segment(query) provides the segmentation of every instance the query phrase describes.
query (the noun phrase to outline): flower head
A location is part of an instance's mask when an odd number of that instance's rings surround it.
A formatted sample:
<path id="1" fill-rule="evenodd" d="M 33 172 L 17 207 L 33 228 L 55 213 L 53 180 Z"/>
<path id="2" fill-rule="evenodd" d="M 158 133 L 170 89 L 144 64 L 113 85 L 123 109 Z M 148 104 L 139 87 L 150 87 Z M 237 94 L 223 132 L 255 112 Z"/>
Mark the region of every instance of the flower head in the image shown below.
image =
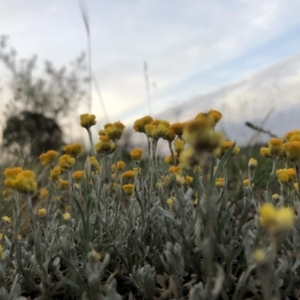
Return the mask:
<path id="1" fill-rule="evenodd" d="M 62 217 L 63 221 L 69 221 L 71 217 L 71 216 L 69 212 L 67 212 L 63 214 Z"/>
<path id="2" fill-rule="evenodd" d="M 223 157 L 228 150 L 232 147 L 234 143 L 231 141 L 225 141 L 221 143 L 221 150 L 219 154 L 217 155 L 219 158 Z M 232 151 L 231 156 L 235 156 L 240 152 L 240 148 L 236 146 L 235 145 Z"/>
<path id="3" fill-rule="evenodd" d="M 289 141 L 284 144 L 283 145 L 283 149 L 285 154 L 288 159 L 294 162 L 300 160 L 300 141 Z"/>
<path id="4" fill-rule="evenodd" d="M 123 190 L 126 195 L 131 196 L 133 194 L 134 190 L 134 185 L 132 184 L 127 184 L 122 186 Z"/>
<path id="5" fill-rule="evenodd" d="M 7 223 L 11 223 L 11 218 L 7 217 L 9 216 L 4 216 L 3 215 L 2 220 Z"/>
<path id="6" fill-rule="evenodd" d="M 61 168 L 62 169 L 70 169 L 75 163 L 75 158 L 74 158 L 67 154 L 62 155 L 59 159 L 59 165 Z"/>
<path id="7" fill-rule="evenodd" d="M 59 166 L 57 166 L 53 168 L 50 172 L 50 179 L 54 181 L 59 179 L 59 175 L 60 176 L 62 172 L 62 168 Z"/>
<path id="8" fill-rule="evenodd" d="M 218 187 L 223 187 L 225 182 L 225 178 L 223 177 L 219 177 L 216 179 L 215 186 Z"/>
<path id="9" fill-rule="evenodd" d="M 83 114 L 81 115 L 80 116 L 80 125 L 84 128 L 88 129 L 92 126 L 96 124 L 96 116 L 92 114 Z"/>
<path id="10" fill-rule="evenodd" d="M 49 190 L 45 188 L 41 188 L 39 192 L 39 198 L 40 200 L 45 199 L 47 198 L 49 194 Z"/>
<path id="11" fill-rule="evenodd" d="M 57 151 L 51 150 L 47 151 L 47 152 L 40 155 L 39 158 L 43 166 L 46 166 L 50 164 L 55 160 L 58 155 Z"/>
<path id="12" fill-rule="evenodd" d="M 74 143 L 76 144 L 70 144 L 65 146 L 63 149 L 65 153 L 66 154 L 67 154 L 75 158 L 81 154 L 84 150 L 82 144 L 78 143 Z"/>
<path id="13" fill-rule="evenodd" d="M 73 172 L 72 177 L 77 183 L 81 181 L 81 180 L 85 175 L 85 171 L 81 170 L 82 171 L 77 171 Z"/>
<path id="14" fill-rule="evenodd" d="M 142 118 L 135 121 L 133 127 L 136 132 L 146 133 L 145 132 L 145 125 L 150 124 L 153 120 L 154 119 L 150 116 L 146 116 Z"/>
<path id="15" fill-rule="evenodd" d="M 31 193 L 36 191 L 37 189 L 37 187 L 36 176 L 34 172 L 30 170 L 23 170 L 22 172 L 18 173 L 18 174 L 13 182 L 13 188 L 20 192 L 21 193 Z"/>
<path id="16" fill-rule="evenodd" d="M 174 202 L 172 198 L 168 198 L 166 201 L 168 205 L 172 208 L 174 206 Z"/>
<path id="17" fill-rule="evenodd" d="M 119 140 L 121 137 L 123 133 L 125 126 L 123 123 L 119 122 L 116 122 L 112 124 L 109 124 L 106 126 L 104 131 L 107 136 L 113 141 Z"/>
<path id="18" fill-rule="evenodd" d="M 45 217 L 47 213 L 45 208 L 40 208 L 39 210 L 38 208 L 37 214 L 40 219 L 46 218 Z"/>
<path id="19" fill-rule="evenodd" d="M 136 162 L 139 162 L 141 159 L 143 155 L 143 151 L 144 152 L 141 148 L 137 148 L 133 149 L 130 153 L 131 159 Z"/>

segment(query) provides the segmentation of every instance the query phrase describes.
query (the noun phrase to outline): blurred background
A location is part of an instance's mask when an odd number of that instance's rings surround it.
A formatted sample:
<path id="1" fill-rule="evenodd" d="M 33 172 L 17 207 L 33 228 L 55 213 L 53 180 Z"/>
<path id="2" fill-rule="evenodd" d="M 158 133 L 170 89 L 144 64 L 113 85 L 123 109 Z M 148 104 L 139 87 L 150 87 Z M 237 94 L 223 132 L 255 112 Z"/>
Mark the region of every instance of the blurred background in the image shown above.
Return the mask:
<path id="1" fill-rule="evenodd" d="M 256 132 L 244 124 L 248 122 L 280 137 L 288 130 L 299 128 L 300 102 L 300 0 L 191 0 L 187 1 L 175 0 L 115 0 L 109 1 L 41 0 L 0 0 L 0 28 L 2 36 L 0 44 L 0 116 L 1 144 L 7 149 L 20 149 L 34 155 L 69 142 L 86 141 L 86 133 L 79 125 L 79 115 L 88 112 L 95 114 L 98 122 L 94 129 L 95 133 L 107 122 L 121 121 L 130 129 L 134 120 L 148 114 L 171 121 L 185 121 L 195 116 L 198 112 L 216 108 L 224 114 L 219 128 L 240 146 L 266 141 L 269 134 L 252 135 Z M 139 142 L 140 135 L 133 137 L 127 131 L 124 143 Z"/>

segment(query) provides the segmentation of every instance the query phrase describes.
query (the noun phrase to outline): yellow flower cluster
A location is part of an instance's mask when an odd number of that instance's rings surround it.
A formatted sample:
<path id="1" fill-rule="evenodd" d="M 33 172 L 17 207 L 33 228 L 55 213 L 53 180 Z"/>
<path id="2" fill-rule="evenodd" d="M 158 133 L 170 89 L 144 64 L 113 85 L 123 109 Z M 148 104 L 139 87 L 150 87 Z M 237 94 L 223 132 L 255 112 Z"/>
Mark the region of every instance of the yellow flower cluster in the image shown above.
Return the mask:
<path id="1" fill-rule="evenodd" d="M 142 118 L 135 121 L 133 127 L 136 132 L 146 133 L 145 132 L 145 125 L 146 125 L 150 124 L 153 120 L 154 119 L 150 116 L 146 116 Z"/>
<path id="2" fill-rule="evenodd" d="M 104 126 L 104 134 L 111 140 L 116 142 L 116 141 L 120 139 L 122 135 L 125 128 L 125 125 L 119 121 L 114 123 L 113 124 L 109 123 L 105 125 Z M 102 133 L 102 131 L 100 135 L 104 135 Z"/>
<path id="3" fill-rule="evenodd" d="M 45 217 L 47 213 L 46 209 L 44 208 L 40 208 L 39 210 L 38 208 L 37 214 L 40 219 L 46 218 Z"/>
<path id="4" fill-rule="evenodd" d="M 47 152 L 40 155 L 39 158 L 43 166 L 47 166 L 53 162 L 56 158 L 58 155 L 58 153 L 57 152 L 53 150 L 51 150 L 47 151 Z"/>
<path id="5" fill-rule="evenodd" d="M 133 149 L 130 153 L 131 159 L 136 162 L 139 162 L 142 158 L 144 151 L 140 148 L 137 148 Z"/>
<path id="6" fill-rule="evenodd" d="M 75 158 L 74 158 L 67 154 L 62 155 L 59 159 L 59 165 L 61 169 L 70 169 L 75 163 Z"/>
<path id="7" fill-rule="evenodd" d="M 37 187 L 36 176 L 34 172 L 30 170 L 23 170 L 20 168 L 15 168 L 11 169 L 6 169 L 4 172 L 5 178 L 6 176 L 5 184 L 7 187 L 12 188 L 20 192 L 21 193 L 31 193 L 36 191 Z"/>
<path id="8" fill-rule="evenodd" d="M 92 114 L 83 114 L 81 115 L 80 116 L 80 125 L 84 128 L 88 129 L 92 126 L 96 124 L 96 116 Z"/>
<path id="9" fill-rule="evenodd" d="M 132 184 L 127 184 L 122 186 L 123 190 L 126 195 L 131 196 L 133 194 L 134 190 L 134 185 Z"/>
<path id="10" fill-rule="evenodd" d="M 234 143 L 231 141 L 225 141 L 221 143 L 221 148 L 218 154 L 217 153 L 217 157 L 222 158 L 228 150 L 232 147 Z M 235 156 L 240 152 L 240 148 L 236 146 L 235 145 L 231 154 L 231 156 Z"/>
<path id="11" fill-rule="evenodd" d="M 188 150 L 190 154 L 190 159 L 183 150 L 184 156 L 186 161 L 192 160 L 192 155 L 193 157 L 197 153 L 205 151 L 214 153 L 215 154 L 220 153 L 221 149 L 221 144 L 223 140 L 223 135 L 220 133 L 213 130 L 214 126 L 218 123 L 222 116 L 220 113 L 212 109 L 209 113 L 200 113 L 196 116 L 194 120 L 185 123 L 183 131 L 183 140 L 191 145 L 194 151 Z"/>
<path id="12" fill-rule="evenodd" d="M 5 177 L 5 185 L 9 188 L 14 188 L 13 184 L 15 179 L 17 175 L 23 171 L 23 169 L 19 167 L 15 167 L 17 168 L 6 168 L 3 173 Z"/>
<path id="13" fill-rule="evenodd" d="M 274 159 L 278 159 L 286 158 L 293 162 L 295 162 L 300 161 L 300 131 L 298 130 L 294 130 L 289 132 L 285 135 L 286 141 L 285 143 L 284 140 L 280 138 L 274 138 L 270 139 L 268 143 L 268 147 L 263 147 L 260 149 L 260 153 L 262 156 Z"/>
<path id="14" fill-rule="evenodd" d="M 287 207 L 275 208 L 272 204 L 268 203 L 264 203 L 261 207 L 259 211 L 259 218 L 261 226 L 266 228 L 270 233 L 276 233 L 283 232 L 289 230 L 293 227 L 294 221 L 294 212 L 291 208 Z"/>
<path id="15" fill-rule="evenodd" d="M 69 186 L 69 182 L 68 181 L 63 179 L 59 179 L 59 185 L 60 189 L 67 189 Z"/>
<path id="16" fill-rule="evenodd" d="M 135 176 L 136 172 L 132 170 L 128 170 L 128 171 L 122 173 L 122 177 L 128 179 L 133 179 Z"/>
<path id="17" fill-rule="evenodd" d="M 185 143 L 184 141 L 180 139 L 175 139 L 177 140 L 174 140 L 173 144 L 175 152 L 180 154 L 184 149 Z"/>
<path id="18" fill-rule="evenodd" d="M 64 149 L 65 154 L 69 155 L 74 158 L 78 157 L 82 152 L 83 154 L 84 149 L 82 145 L 83 144 L 77 143 L 73 143 L 75 144 L 69 144 L 62 148 Z"/>
<path id="19" fill-rule="evenodd" d="M 295 169 L 291 168 L 287 169 L 278 169 L 276 172 L 277 177 L 280 183 L 283 184 L 287 184 L 292 183 L 296 181 L 296 173 Z"/>
<path id="20" fill-rule="evenodd" d="M 79 183 L 81 180 L 85 175 L 85 171 L 81 170 L 82 171 L 77 171 L 73 172 L 72 177 L 75 181 L 75 182 Z"/>
<path id="21" fill-rule="evenodd" d="M 62 172 L 62 168 L 59 166 L 57 166 L 53 168 L 50 172 L 50 179 L 54 181 L 59 179 L 59 175 L 60 176 Z"/>
<path id="22" fill-rule="evenodd" d="M 41 188 L 39 191 L 39 198 L 40 200 L 45 199 L 47 198 L 49 194 L 49 190 L 45 188 Z"/>
<path id="23" fill-rule="evenodd" d="M 216 179 L 215 186 L 218 187 L 223 187 L 225 182 L 225 178 L 224 177 L 220 177 Z"/>
<path id="24" fill-rule="evenodd" d="M 171 153 L 169 156 L 168 154 L 167 158 L 166 156 L 164 160 L 165 163 L 173 165 L 173 161 Z M 177 152 L 173 152 L 175 153 L 173 154 L 175 159 L 175 165 L 178 165 L 179 161 L 179 157 Z"/>
<path id="25" fill-rule="evenodd" d="M 116 145 L 107 135 L 103 135 L 99 137 L 99 142 L 95 145 L 95 149 L 97 153 L 101 154 L 105 154 L 105 155 L 113 153 L 115 151 Z"/>

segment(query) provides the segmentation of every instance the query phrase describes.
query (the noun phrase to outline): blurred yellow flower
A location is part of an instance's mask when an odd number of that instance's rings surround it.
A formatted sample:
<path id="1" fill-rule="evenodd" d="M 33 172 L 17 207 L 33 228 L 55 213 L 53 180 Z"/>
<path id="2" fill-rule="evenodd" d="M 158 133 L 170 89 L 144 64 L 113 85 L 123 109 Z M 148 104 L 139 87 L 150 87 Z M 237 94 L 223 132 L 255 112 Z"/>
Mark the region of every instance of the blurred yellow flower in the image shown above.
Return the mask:
<path id="1" fill-rule="evenodd" d="M 55 160 L 58 155 L 57 151 L 51 150 L 47 151 L 47 152 L 40 155 L 39 158 L 40 159 L 43 166 L 46 166 L 50 164 Z"/>
<path id="2" fill-rule="evenodd" d="M 135 172 L 130 170 L 122 173 L 122 177 L 128 179 L 133 179 L 135 176 Z"/>
<path id="3" fill-rule="evenodd" d="M 116 145 L 108 136 L 104 135 L 105 136 L 100 136 L 99 141 L 95 146 L 96 153 L 103 154 L 107 155 L 112 153 L 115 151 Z"/>
<path id="4" fill-rule="evenodd" d="M 74 158 L 67 154 L 62 155 L 59 159 L 59 165 L 61 168 L 62 169 L 68 169 L 72 167 L 75 163 L 75 158 Z"/>
<path id="5" fill-rule="evenodd" d="M 150 116 L 146 116 L 142 118 L 135 121 L 133 127 L 136 132 L 146 133 L 145 132 L 145 125 L 150 124 L 153 120 L 154 119 Z"/>
<path id="6" fill-rule="evenodd" d="M 173 163 L 172 155 L 171 154 L 169 155 L 166 157 L 165 157 L 164 161 L 165 163 L 173 165 L 174 161 Z M 175 152 L 173 153 L 175 160 L 175 164 L 178 164 L 179 161 L 178 154 L 179 153 Z"/>
<path id="7" fill-rule="evenodd" d="M 39 192 L 39 198 L 40 200 L 45 199 L 47 198 L 49 194 L 49 190 L 45 188 L 41 188 Z"/>
<path id="8" fill-rule="evenodd" d="M 257 166 L 257 160 L 253 158 L 251 158 L 248 163 L 248 167 L 250 167 L 250 169 L 255 169 Z"/>
<path id="9" fill-rule="evenodd" d="M 288 207 L 283 207 L 276 209 L 272 204 L 268 203 L 262 205 L 259 212 L 259 216 L 260 222 L 262 226 L 267 228 L 267 230 L 271 233 L 276 233 L 285 231 L 289 230 L 293 227 L 294 221 L 294 210 Z"/>
<path id="10" fill-rule="evenodd" d="M 118 161 L 116 164 L 118 170 L 121 171 L 126 167 L 126 166 L 125 162 L 121 161 Z"/>
<path id="11" fill-rule="evenodd" d="M 39 209 L 38 209 L 37 213 L 38 217 L 42 219 L 45 218 L 46 214 L 46 209 L 45 208 L 41 208 Z"/>
<path id="12" fill-rule="evenodd" d="M 185 142 L 179 139 L 175 139 L 177 140 L 174 140 L 173 145 L 174 145 L 174 149 L 177 153 L 181 154 L 180 153 L 184 150 Z"/>
<path id="13" fill-rule="evenodd" d="M 81 179 L 85 176 L 85 172 L 86 171 L 81 170 L 73 172 L 72 177 L 77 183 L 81 181 Z"/>
<path id="14" fill-rule="evenodd" d="M 168 205 L 172 208 L 174 206 L 174 202 L 172 198 L 168 198 L 166 201 Z"/>
<path id="15" fill-rule="evenodd" d="M 294 162 L 300 160 L 300 141 L 290 141 L 283 144 L 283 149 L 285 154 L 287 158 Z"/>
<path id="16" fill-rule="evenodd" d="M 280 197 L 277 193 L 272 195 L 272 199 L 277 202 L 280 198 Z"/>
<path id="17" fill-rule="evenodd" d="M 133 194 L 134 190 L 134 185 L 132 184 L 127 184 L 122 186 L 123 190 L 126 195 L 131 196 Z"/>
<path id="18" fill-rule="evenodd" d="M 12 188 L 13 188 L 13 182 L 18 174 L 22 172 L 23 170 L 22 168 L 18 167 L 14 168 L 6 168 L 3 173 L 5 177 L 5 182 L 4 182 L 7 187 Z"/>
<path id="19" fill-rule="evenodd" d="M 170 125 L 170 130 L 174 130 L 172 131 L 180 138 L 182 137 L 183 129 L 183 124 L 179 122 L 175 123 L 174 123 Z"/>
<path id="20" fill-rule="evenodd" d="M 63 221 L 67 221 L 70 220 L 71 216 L 69 212 L 67 212 L 63 214 L 62 217 Z"/>
<path id="21" fill-rule="evenodd" d="M 262 147 L 261 149 L 260 147 L 260 153 L 263 157 L 267 157 L 270 158 L 271 156 L 270 149 L 266 147 Z"/>
<path id="22" fill-rule="evenodd" d="M 62 172 L 62 168 L 58 166 L 56 167 L 54 167 L 50 172 L 50 179 L 54 181 L 59 179 L 59 175 L 60 176 Z"/>
<path id="23" fill-rule="evenodd" d="M 125 126 L 123 123 L 119 122 L 116 122 L 112 124 L 106 124 L 105 127 L 105 133 L 112 141 L 116 141 L 120 139 L 123 133 Z"/>
<path id="24" fill-rule="evenodd" d="M 257 248 L 254 252 L 254 259 L 256 263 L 260 263 L 264 261 L 265 257 L 265 251 L 263 249 L 259 248 Z"/>
<path id="25" fill-rule="evenodd" d="M 174 173 L 181 174 L 182 173 L 182 169 L 181 166 L 171 166 L 169 169 L 169 173 Z"/>
<path id="26" fill-rule="evenodd" d="M 85 128 L 88 129 L 92 126 L 96 124 L 96 116 L 92 114 L 83 114 L 81 115 L 80 116 L 80 125 Z"/>
<path id="27" fill-rule="evenodd" d="M 292 183 L 290 182 L 296 181 L 296 173 L 295 169 L 291 168 L 287 169 L 278 169 L 276 172 L 277 177 L 280 183 L 285 184 Z"/>
<path id="28" fill-rule="evenodd" d="M 136 162 L 140 161 L 143 155 L 143 151 L 144 152 L 141 148 L 137 148 L 133 149 L 130 153 L 131 159 Z"/>
<path id="29" fill-rule="evenodd" d="M 297 136 L 298 135 L 299 137 L 300 133 L 300 130 L 293 130 L 285 134 L 285 138 L 288 140 L 290 140 L 293 136 Z"/>
<path id="30" fill-rule="evenodd" d="M 79 156 L 82 152 L 83 154 L 84 149 L 82 144 L 78 143 L 73 143 L 75 144 L 69 144 L 64 147 L 63 148 L 64 152 L 69 155 L 75 158 Z"/>
<path id="31" fill-rule="evenodd" d="M 30 170 L 23 170 L 22 172 L 18 173 L 18 174 L 13 182 L 13 188 L 20 192 L 21 193 L 31 193 L 36 191 L 37 189 L 37 187 L 36 176 L 34 172 Z"/>
<path id="32" fill-rule="evenodd" d="M 232 147 L 234 143 L 231 141 L 225 141 L 221 143 L 221 150 L 219 154 L 218 153 L 217 157 L 222 158 L 228 150 Z M 231 154 L 231 156 L 235 156 L 240 152 L 240 148 L 236 146 L 235 145 Z"/>
<path id="33" fill-rule="evenodd" d="M 69 187 L 69 182 L 67 180 L 59 179 L 59 185 L 60 189 L 65 189 Z"/>
<path id="34" fill-rule="evenodd" d="M 189 185 L 192 184 L 194 179 L 193 178 L 193 177 L 186 175 L 185 178 L 185 184 Z"/>
<path id="35" fill-rule="evenodd" d="M 2 220 L 7 223 L 11 223 L 11 218 L 7 217 L 9 216 L 4 216 L 3 215 Z"/>
<path id="36" fill-rule="evenodd" d="M 282 156 L 283 152 L 283 147 L 282 149 L 283 143 L 283 139 L 279 138 L 273 138 L 268 141 L 268 146 L 270 153 L 270 155 L 274 157 L 278 156 Z"/>
<path id="37" fill-rule="evenodd" d="M 222 115 L 219 111 L 211 109 L 211 110 L 208 111 L 207 115 L 213 119 L 213 124 L 215 125 L 219 122 L 222 117 Z"/>
<path id="38" fill-rule="evenodd" d="M 216 179 L 215 186 L 218 187 L 223 187 L 225 182 L 225 178 L 223 177 L 219 177 Z"/>

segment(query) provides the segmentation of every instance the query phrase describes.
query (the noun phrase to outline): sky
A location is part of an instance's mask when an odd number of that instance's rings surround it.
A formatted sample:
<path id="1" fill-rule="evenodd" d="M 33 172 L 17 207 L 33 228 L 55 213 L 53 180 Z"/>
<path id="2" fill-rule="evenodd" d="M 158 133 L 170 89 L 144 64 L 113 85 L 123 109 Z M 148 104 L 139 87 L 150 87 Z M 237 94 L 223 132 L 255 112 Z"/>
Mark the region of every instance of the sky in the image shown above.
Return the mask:
<path id="1" fill-rule="evenodd" d="M 210 93 L 219 88 L 229 86 L 290 58 L 300 53 L 300 0 L 294 0 L 153 0 L 112 0 L 108 1 L 88 0 L 83 2 L 88 12 L 91 32 L 92 54 L 92 68 L 100 87 L 104 103 L 111 122 L 119 120 L 128 123 L 151 112 L 155 115 L 196 97 Z M 87 49 L 86 34 L 77 0 L 9 0 L 0 0 L 0 33 L 10 36 L 10 43 L 17 51 L 20 57 L 28 57 L 37 53 L 40 63 L 47 59 L 59 66 L 65 64 Z M 93 89 L 93 111 L 101 121 L 105 119 L 96 90 Z M 144 62 L 147 62 L 150 87 L 151 110 L 148 105 L 143 70 Z M 5 87 L 9 80 L 8 74 L 0 66 L 0 85 Z M 240 107 L 242 99 L 232 98 L 230 103 L 232 107 Z M 82 106 L 78 109 L 78 114 L 86 112 L 86 108 Z M 1 105 L 7 99 L 0 97 Z"/>

